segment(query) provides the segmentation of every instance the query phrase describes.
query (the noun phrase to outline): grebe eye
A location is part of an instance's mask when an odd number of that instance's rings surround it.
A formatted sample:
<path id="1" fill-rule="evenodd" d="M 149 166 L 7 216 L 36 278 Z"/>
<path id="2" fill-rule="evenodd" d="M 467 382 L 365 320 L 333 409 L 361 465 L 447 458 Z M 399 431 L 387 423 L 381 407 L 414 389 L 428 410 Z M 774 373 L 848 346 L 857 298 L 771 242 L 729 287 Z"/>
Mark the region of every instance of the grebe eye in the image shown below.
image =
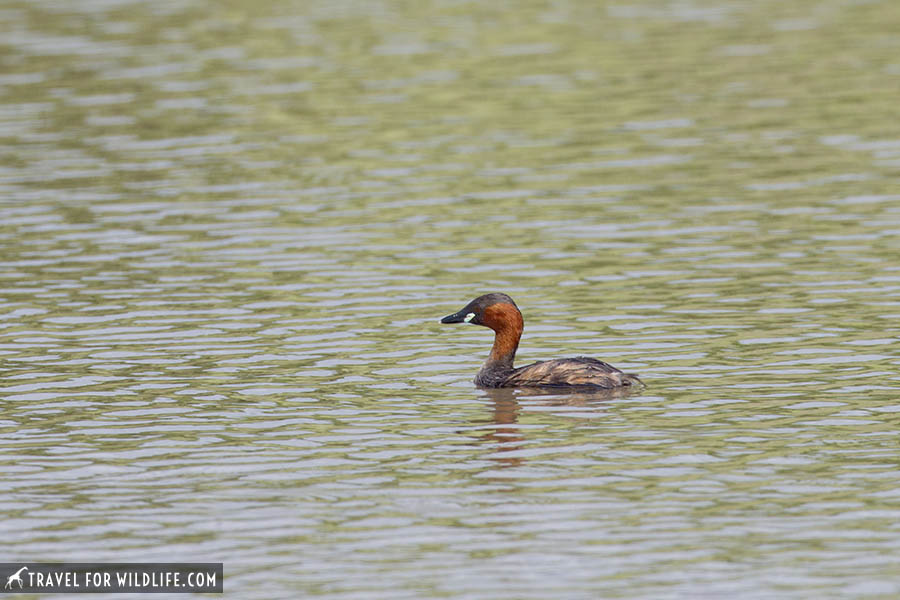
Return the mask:
<path id="1" fill-rule="evenodd" d="M 465 323 L 469 323 L 475 316 L 475 313 L 471 313 L 471 312 L 465 316 L 464 321 Z"/>

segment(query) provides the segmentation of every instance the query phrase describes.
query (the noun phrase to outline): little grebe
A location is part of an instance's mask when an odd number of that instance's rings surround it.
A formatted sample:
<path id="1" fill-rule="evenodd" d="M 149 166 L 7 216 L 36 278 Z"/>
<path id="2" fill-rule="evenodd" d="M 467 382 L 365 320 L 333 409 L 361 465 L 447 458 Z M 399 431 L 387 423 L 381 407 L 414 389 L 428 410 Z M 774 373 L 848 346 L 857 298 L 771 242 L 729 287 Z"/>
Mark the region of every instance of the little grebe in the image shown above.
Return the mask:
<path id="1" fill-rule="evenodd" d="M 474 299 L 458 312 L 442 318 L 440 323 L 469 323 L 488 327 L 496 333 L 491 353 L 474 380 L 476 385 L 487 388 L 522 387 L 541 387 L 552 386 L 608 389 L 642 385 L 638 376 L 625 373 L 606 363 L 593 358 L 583 357 L 549 360 L 517 368 L 513 367 L 515 355 L 523 330 L 523 318 L 515 303 L 508 295 L 501 293 L 490 293 Z"/>

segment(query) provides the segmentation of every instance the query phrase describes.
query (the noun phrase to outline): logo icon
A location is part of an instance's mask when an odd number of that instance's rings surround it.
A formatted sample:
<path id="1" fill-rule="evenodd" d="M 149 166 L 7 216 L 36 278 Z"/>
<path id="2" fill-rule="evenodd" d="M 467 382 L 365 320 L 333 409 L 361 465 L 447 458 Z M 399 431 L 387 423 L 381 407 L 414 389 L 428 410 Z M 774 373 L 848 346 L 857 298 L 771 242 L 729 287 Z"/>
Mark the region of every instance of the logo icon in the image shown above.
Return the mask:
<path id="1" fill-rule="evenodd" d="M 12 589 L 12 582 L 18 582 L 20 589 L 23 589 L 23 581 L 21 577 L 22 571 L 28 570 L 28 566 L 23 566 L 17 571 L 13 574 L 8 577 L 4 589 Z"/>

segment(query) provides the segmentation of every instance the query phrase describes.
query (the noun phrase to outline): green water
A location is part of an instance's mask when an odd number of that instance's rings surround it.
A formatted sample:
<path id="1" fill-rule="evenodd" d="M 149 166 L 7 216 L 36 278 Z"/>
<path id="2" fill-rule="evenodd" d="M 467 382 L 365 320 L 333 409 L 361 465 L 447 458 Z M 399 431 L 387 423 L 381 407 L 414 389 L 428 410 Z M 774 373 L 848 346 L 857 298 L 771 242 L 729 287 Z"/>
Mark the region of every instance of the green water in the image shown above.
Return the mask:
<path id="1" fill-rule="evenodd" d="M 6 0 L 0 9 L 0 460 L 4 470 L 1 527 L 9 561 L 224 561 L 226 594 L 242 598 L 842 598 L 894 598 L 900 595 L 900 485 L 898 424 L 900 283 L 900 4 L 888 0 L 504 2 Z M 479 391 L 471 383 L 492 339 L 486 329 L 438 324 L 437 320 L 488 290 L 508 292 L 524 311 L 526 326 L 518 363 L 586 353 L 641 375 L 648 387 L 640 395 L 606 398 Z"/>

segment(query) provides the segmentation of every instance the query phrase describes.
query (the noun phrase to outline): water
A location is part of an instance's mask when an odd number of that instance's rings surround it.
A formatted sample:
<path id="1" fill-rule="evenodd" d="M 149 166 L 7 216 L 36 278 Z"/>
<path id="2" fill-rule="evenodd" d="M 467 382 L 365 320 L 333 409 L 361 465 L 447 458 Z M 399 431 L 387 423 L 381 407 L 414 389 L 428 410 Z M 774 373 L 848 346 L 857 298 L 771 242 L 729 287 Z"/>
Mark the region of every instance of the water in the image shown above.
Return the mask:
<path id="1" fill-rule="evenodd" d="M 893 598 L 900 594 L 900 485 L 898 427 L 900 280 L 900 131 L 895 124 L 900 64 L 900 5 L 884 1 L 627 2 L 171 2 L 8 0 L 0 10 L 0 290 L 2 533 L 9 561 L 223 561 L 228 595 L 243 598 Z M 587 353 L 642 375 L 648 388 L 639 395 L 600 397 L 477 391 L 470 382 L 491 344 L 487 330 L 436 322 L 486 291 L 505 291 L 522 306 L 527 324 L 518 362 Z"/>

